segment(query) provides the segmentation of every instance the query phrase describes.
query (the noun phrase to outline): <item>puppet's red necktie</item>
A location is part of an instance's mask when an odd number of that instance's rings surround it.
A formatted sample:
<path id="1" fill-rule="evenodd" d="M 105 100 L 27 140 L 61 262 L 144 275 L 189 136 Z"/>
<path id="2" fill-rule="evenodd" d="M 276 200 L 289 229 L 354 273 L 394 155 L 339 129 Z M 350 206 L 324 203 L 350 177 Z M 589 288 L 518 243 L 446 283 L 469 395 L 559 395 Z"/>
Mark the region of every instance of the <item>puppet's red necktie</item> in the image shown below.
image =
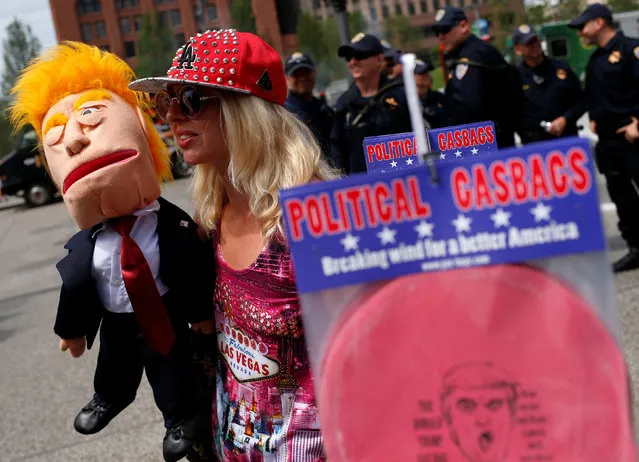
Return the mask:
<path id="1" fill-rule="evenodd" d="M 166 308 L 163 303 L 150 268 L 140 248 L 135 241 L 129 236 L 137 217 L 135 216 L 123 216 L 112 221 L 112 226 L 122 237 L 121 263 L 123 280 L 134 312 L 143 332 L 147 344 L 153 349 L 164 355 L 168 355 L 175 340 L 175 333 L 170 322 Z"/>

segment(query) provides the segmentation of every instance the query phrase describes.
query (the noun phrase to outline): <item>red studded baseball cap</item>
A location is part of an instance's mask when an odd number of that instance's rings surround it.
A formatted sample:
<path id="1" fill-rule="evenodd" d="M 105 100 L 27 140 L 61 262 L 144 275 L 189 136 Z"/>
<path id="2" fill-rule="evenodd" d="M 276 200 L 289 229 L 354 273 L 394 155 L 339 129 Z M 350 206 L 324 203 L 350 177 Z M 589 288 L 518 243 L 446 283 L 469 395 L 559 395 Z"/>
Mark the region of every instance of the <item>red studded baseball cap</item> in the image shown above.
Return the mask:
<path id="1" fill-rule="evenodd" d="M 281 105 L 285 104 L 287 89 L 282 61 L 276 51 L 261 38 L 251 33 L 239 32 L 234 29 L 225 29 L 221 30 L 208 30 L 190 38 L 183 46 L 178 49 L 166 77 L 154 77 L 139 79 L 128 85 L 131 90 L 152 93 L 164 90 L 171 84 L 186 84 L 212 87 L 241 93 L 250 94 Z"/>
<path id="2" fill-rule="evenodd" d="M 327 338 L 316 385 L 326 453 L 332 462 L 369 461 L 412 461 L 483 462 L 510 461 L 603 462 L 636 462 L 628 374 L 619 344 L 591 305 L 567 284 L 542 270 L 522 265 L 502 265 L 413 275 L 392 280 L 354 300 Z"/>

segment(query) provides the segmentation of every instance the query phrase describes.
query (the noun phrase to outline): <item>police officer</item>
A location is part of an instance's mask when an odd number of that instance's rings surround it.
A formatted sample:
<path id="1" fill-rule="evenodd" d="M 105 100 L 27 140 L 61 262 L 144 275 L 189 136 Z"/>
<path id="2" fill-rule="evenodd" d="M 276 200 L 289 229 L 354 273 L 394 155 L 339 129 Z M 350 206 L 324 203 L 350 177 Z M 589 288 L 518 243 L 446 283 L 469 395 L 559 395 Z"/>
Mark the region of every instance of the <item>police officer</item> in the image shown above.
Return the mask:
<path id="1" fill-rule="evenodd" d="M 446 95 L 450 106 L 451 122 L 455 125 L 490 120 L 495 123 L 497 143 L 500 148 L 514 146 L 514 131 L 521 107 L 522 98 L 520 78 L 517 69 L 507 64 L 501 54 L 497 49 L 473 35 L 467 17 L 460 8 L 447 7 L 436 12 L 433 28 L 438 35 L 451 69 L 446 89 Z"/>
<path id="2" fill-rule="evenodd" d="M 400 62 L 401 51 L 394 48 L 389 42 L 385 40 L 381 40 L 382 45 L 384 49 L 383 54 L 386 64 L 384 69 L 384 73 L 391 79 L 402 78 L 403 67 L 401 61 Z"/>
<path id="3" fill-rule="evenodd" d="M 354 81 L 345 93 L 340 96 L 336 104 L 336 114 L 331 135 L 331 157 L 336 166 L 348 174 L 366 171 L 366 162 L 363 150 L 363 141 L 365 137 L 412 131 L 402 79 L 390 80 L 383 73 L 384 64 L 383 47 L 379 39 L 371 34 L 357 33 L 349 44 L 343 45 L 338 49 L 338 56 L 345 58 L 348 63 L 348 67 Z"/>
<path id="4" fill-rule="evenodd" d="M 570 22 L 569 26 L 578 29 L 578 34 L 586 45 L 596 45 L 596 49 L 590 57 L 586 70 L 586 105 L 591 121 L 591 127 L 600 139 L 596 149 L 598 167 L 605 176 L 609 195 L 616 206 L 619 219 L 618 225 L 622 236 L 629 246 L 629 252 L 613 265 L 613 271 L 618 272 L 639 268 L 639 197 L 634 185 L 639 185 L 639 39 L 626 37 L 622 32 L 615 32 L 612 23 L 612 14 L 607 6 L 600 4 L 590 4 L 581 15 Z"/>
<path id="5" fill-rule="evenodd" d="M 420 59 L 415 59 L 415 79 L 418 95 L 422 104 L 423 116 L 425 122 L 428 129 L 433 128 L 441 128 L 449 125 L 445 105 L 445 96 L 439 91 L 432 90 L 432 81 L 430 73 L 434 68 L 431 62 L 426 62 Z"/>
<path id="6" fill-rule="evenodd" d="M 324 98 L 313 97 L 313 92 L 316 82 L 316 71 L 312 59 L 307 55 L 297 52 L 289 57 L 285 64 L 285 70 L 288 89 L 288 95 L 284 106 L 298 116 L 301 120 L 307 124 L 314 134 L 324 154 L 328 156 L 330 143 L 330 133 L 332 126 L 333 110 L 329 107 Z"/>
<path id="7" fill-rule="evenodd" d="M 522 82 L 524 97 L 524 108 L 520 125 L 518 132 L 523 143 L 548 140 L 563 136 L 576 136 L 578 132 L 576 122 L 585 111 L 585 103 L 580 81 L 569 65 L 561 61 L 545 56 L 542 50 L 540 41 L 533 27 L 527 24 L 523 24 L 516 28 L 512 36 L 515 52 L 524 59 L 519 67 Z"/>

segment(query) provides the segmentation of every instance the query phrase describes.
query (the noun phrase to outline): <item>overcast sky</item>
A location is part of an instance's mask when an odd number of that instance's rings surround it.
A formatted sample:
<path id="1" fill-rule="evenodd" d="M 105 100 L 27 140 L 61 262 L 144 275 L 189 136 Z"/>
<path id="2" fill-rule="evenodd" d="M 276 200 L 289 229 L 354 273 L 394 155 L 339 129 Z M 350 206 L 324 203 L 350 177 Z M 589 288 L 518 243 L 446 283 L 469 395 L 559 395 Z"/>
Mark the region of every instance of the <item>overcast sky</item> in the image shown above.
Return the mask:
<path id="1" fill-rule="evenodd" d="M 41 41 L 43 48 L 47 48 L 57 43 L 48 0 L 0 0 L 2 6 L 0 9 L 0 43 L 1 45 L 6 37 L 6 27 L 16 17 L 24 23 L 30 25 L 35 36 Z M 3 60 L 0 60 L 0 71 L 3 66 Z"/>

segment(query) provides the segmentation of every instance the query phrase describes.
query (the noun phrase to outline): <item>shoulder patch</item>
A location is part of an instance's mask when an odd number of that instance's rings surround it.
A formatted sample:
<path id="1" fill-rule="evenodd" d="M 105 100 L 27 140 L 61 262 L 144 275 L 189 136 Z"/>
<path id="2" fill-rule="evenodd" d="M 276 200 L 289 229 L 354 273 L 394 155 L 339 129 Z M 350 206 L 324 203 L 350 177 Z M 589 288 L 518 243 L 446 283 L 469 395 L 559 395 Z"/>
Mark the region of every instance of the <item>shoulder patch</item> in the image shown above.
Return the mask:
<path id="1" fill-rule="evenodd" d="M 469 67 L 468 64 L 458 64 L 455 68 L 455 77 L 459 80 L 463 79 L 467 72 Z"/>
<path id="2" fill-rule="evenodd" d="M 633 52 L 636 58 L 639 59 L 639 46 L 638 46 L 634 48 Z"/>
<path id="3" fill-rule="evenodd" d="M 385 101 L 388 105 L 394 106 L 398 106 L 398 103 L 394 97 L 389 97 L 391 98 L 386 98 Z"/>
<path id="4" fill-rule="evenodd" d="M 556 73 L 557 77 L 561 80 L 565 80 L 567 77 L 567 72 L 563 69 L 557 69 Z"/>

